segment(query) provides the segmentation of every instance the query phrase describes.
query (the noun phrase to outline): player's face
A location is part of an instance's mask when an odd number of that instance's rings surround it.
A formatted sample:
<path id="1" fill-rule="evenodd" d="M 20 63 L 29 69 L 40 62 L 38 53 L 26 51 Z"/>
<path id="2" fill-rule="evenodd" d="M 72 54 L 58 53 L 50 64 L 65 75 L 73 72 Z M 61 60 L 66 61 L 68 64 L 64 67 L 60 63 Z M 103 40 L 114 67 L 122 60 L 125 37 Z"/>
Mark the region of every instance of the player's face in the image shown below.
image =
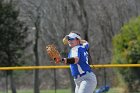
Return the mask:
<path id="1" fill-rule="evenodd" d="M 79 40 L 75 38 L 69 38 L 68 41 L 70 47 L 73 47 L 79 45 Z"/>

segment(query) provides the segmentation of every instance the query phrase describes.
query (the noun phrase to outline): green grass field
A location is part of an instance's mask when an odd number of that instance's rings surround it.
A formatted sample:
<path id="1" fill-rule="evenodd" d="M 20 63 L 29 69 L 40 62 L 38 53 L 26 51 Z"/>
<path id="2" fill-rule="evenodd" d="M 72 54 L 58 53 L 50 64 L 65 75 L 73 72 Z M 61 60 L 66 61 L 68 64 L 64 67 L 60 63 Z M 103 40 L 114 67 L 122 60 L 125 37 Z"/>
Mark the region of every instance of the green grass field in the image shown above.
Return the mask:
<path id="1" fill-rule="evenodd" d="M 112 88 L 107 92 L 105 93 L 123 93 L 123 89 L 121 88 Z M 60 89 L 58 90 L 57 91 L 56 89 L 56 93 L 71 93 L 70 89 L 61 89 L 63 90 Z M 17 90 L 17 93 L 33 93 L 33 90 Z M 41 90 L 40 93 L 55 93 L 55 91 L 55 90 Z M 140 93 L 140 92 L 132 92 L 135 93 Z M 0 91 L 0 93 L 5 93 L 1 91 Z M 12 93 L 10 91 L 7 93 Z"/>
<path id="2" fill-rule="evenodd" d="M 71 93 L 70 90 L 71 89 L 66 89 L 60 90 L 61 89 L 57 90 L 56 89 L 56 93 Z M 33 90 L 17 90 L 17 93 L 33 93 Z M 41 90 L 40 93 L 55 93 L 55 90 Z M 5 93 L 2 91 L 0 91 L 0 93 Z M 11 91 L 8 91 L 8 93 L 11 93 Z"/>

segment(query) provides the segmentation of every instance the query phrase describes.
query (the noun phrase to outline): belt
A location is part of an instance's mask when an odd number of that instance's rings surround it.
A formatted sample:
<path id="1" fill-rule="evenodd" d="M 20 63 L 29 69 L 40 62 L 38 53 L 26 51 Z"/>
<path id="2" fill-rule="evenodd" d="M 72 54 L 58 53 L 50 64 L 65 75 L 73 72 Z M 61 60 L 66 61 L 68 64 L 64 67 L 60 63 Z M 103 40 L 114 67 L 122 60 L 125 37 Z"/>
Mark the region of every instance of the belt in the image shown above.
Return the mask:
<path id="1" fill-rule="evenodd" d="M 87 71 L 83 73 L 78 75 L 74 76 L 74 79 L 76 79 L 85 75 L 88 73 L 92 72 L 91 71 Z"/>

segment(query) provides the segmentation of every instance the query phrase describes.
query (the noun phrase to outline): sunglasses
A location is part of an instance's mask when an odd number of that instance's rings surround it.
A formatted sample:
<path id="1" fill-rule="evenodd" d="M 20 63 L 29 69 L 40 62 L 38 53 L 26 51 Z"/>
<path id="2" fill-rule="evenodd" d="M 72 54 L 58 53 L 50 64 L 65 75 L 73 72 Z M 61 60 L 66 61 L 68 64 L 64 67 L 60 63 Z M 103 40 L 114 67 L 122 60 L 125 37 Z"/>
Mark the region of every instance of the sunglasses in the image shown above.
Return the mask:
<path id="1" fill-rule="evenodd" d="M 75 40 L 75 38 L 68 38 L 69 41 Z"/>

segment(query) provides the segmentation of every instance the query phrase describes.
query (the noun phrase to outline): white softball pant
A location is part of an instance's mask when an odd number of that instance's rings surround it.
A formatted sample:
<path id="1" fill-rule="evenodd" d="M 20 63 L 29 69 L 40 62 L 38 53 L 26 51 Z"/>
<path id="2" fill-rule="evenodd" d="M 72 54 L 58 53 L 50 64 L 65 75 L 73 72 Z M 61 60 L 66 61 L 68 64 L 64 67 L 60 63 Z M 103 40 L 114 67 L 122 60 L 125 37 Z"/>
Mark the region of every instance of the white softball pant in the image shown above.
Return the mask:
<path id="1" fill-rule="evenodd" d="M 92 72 L 87 72 L 85 75 L 76 79 L 74 79 L 76 87 L 75 89 L 75 93 L 93 93 L 96 87 L 97 83 L 96 77 L 94 73 Z"/>

